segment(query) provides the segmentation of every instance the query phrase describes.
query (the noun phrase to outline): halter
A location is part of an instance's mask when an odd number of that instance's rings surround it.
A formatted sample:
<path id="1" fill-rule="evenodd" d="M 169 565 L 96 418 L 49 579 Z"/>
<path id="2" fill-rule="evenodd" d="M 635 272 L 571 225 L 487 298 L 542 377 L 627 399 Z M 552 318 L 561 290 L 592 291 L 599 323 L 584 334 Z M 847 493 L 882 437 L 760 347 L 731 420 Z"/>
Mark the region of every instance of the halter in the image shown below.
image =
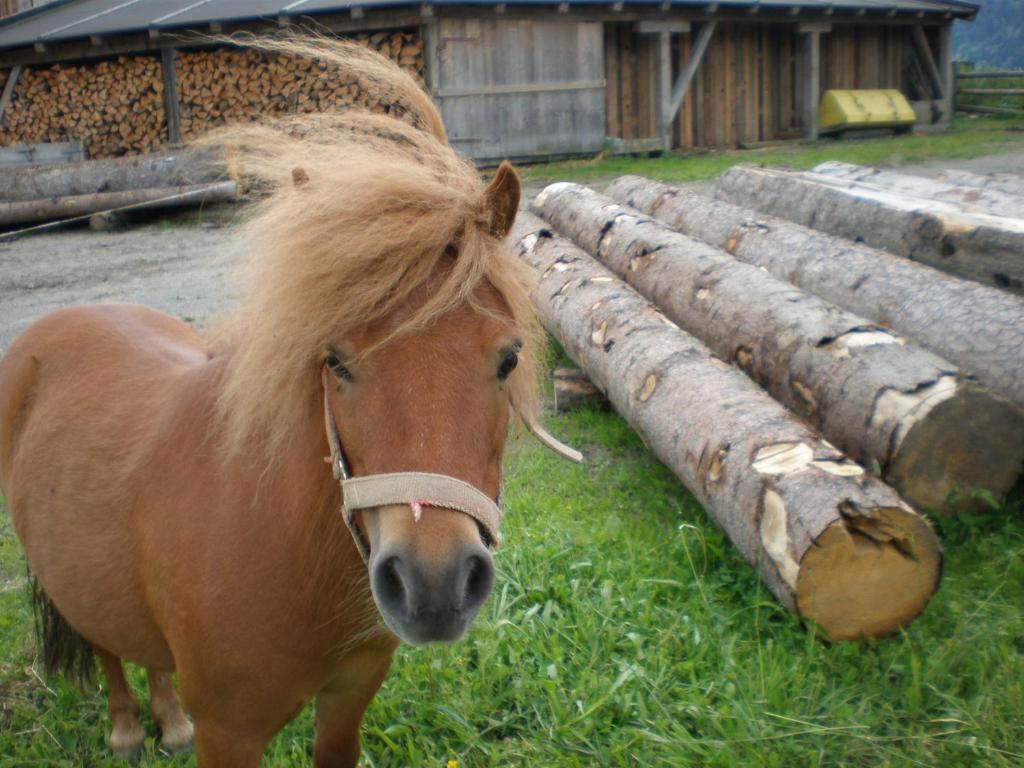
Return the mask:
<path id="1" fill-rule="evenodd" d="M 369 544 L 353 520 L 358 510 L 394 505 L 409 505 L 417 522 L 424 508 L 428 506 L 457 510 L 473 518 L 481 526 L 487 545 L 493 549 L 499 545 L 498 531 L 503 513 L 499 498 L 492 499 L 470 484 L 448 475 L 419 472 L 399 472 L 353 477 L 343 451 L 339 434 L 329 406 L 327 380 L 327 371 L 323 368 L 322 375 L 325 429 L 330 449 L 330 457 L 326 459 L 331 465 L 334 478 L 339 481 L 342 491 L 343 502 L 342 511 L 344 520 L 364 561 L 369 560 Z M 576 462 L 582 461 L 582 454 L 561 443 L 536 424 L 527 427 L 543 444 L 563 457 Z"/>

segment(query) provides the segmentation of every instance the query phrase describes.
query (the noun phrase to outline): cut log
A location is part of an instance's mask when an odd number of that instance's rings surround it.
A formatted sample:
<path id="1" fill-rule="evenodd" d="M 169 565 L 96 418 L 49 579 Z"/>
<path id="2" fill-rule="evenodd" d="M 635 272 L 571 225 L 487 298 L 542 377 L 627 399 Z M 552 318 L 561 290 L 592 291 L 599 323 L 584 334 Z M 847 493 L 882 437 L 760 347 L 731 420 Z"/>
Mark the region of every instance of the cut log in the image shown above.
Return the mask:
<path id="1" fill-rule="evenodd" d="M 587 377 L 581 370 L 573 368 L 559 368 L 554 371 L 553 378 L 555 408 L 557 412 L 566 412 L 578 410 L 585 408 L 596 409 L 607 409 L 609 405 L 606 397 Z"/>
<path id="2" fill-rule="evenodd" d="M 146 155 L 43 166 L 31 169 L 0 170 L 0 202 L 14 202 L 152 188 L 160 188 L 199 185 L 228 179 L 226 164 L 212 151 L 177 151 L 156 153 Z"/>
<path id="3" fill-rule="evenodd" d="M 542 321 L 652 450 L 689 488 L 785 607 L 817 622 L 833 640 L 888 634 L 916 617 L 938 585 L 942 551 L 931 527 L 890 489 L 819 438 L 736 369 L 723 362 L 578 247 L 552 235 L 543 221 L 523 212 L 508 239 L 518 254 L 540 274 L 534 297 Z"/>
<path id="4" fill-rule="evenodd" d="M 815 167 L 813 173 L 856 184 L 860 187 L 922 199 L 947 202 L 968 213 L 977 213 L 1014 218 L 1024 218 L 1024 199 L 992 190 L 957 186 L 951 183 L 884 170 L 830 160 Z"/>
<path id="5" fill-rule="evenodd" d="M 716 197 L 840 236 L 856 240 L 929 265 L 950 273 L 1017 293 L 1024 293 L 1024 220 L 961 212 L 955 205 L 938 201 L 924 201 L 892 193 L 865 189 L 819 174 L 797 173 L 738 165 L 722 175 L 716 187 Z"/>
<path id="6" fill-rule="evenodd" d="M 702 240 L 826 300 L 909 337 L 978 377 L 981 381 L 1024 409 L 1024 300 L 1010 294 L 955 277 L 877 249 L 689 191 L 634 176 L 617 179 L 607 191 L 613 199 L 656 217 L 679 231 Z"/>
<path id="7" fill-rule="evenodd" d="M 973 187 L 981 189 L 998 191 L 1006 194 L 1024 198 L 1024 177 L 1007 173 L 977 174 L 960 170 L 945 170 L 935 176 L 936 180 L 945 181 L 953 185 Z"/>
<path id="8" fill-rule="evenodd" d="M 75 217 L 127 207 L 138 209 L 146 207 L 178 207 L 236 200 L 238 196 L 238 183 L 231 181 L 206 185 L 156 188 L 84 195 L 8 203 L 0 203 L 0 226 Z"/>
<path id="9" fill-rule="evenodd" d="M 864 466 L 873 469 L 915 507 L 947 510 L 947 498 L 957 490 L 957 508 L 976 509 L 984 506 L 970 494 L 981 489 L 1001 498 L 1013 485 L 1024 463 L 1024 412 L 963 374 L 952 364 L 861 317 L 842 310 L 712 246 L 673 231 L 669 227 L 577 184 L 557 183 L 538 194 L 533 210 L 656 304 L 671 319 L 721 357 L 735 363 L 753 379 Z"/>

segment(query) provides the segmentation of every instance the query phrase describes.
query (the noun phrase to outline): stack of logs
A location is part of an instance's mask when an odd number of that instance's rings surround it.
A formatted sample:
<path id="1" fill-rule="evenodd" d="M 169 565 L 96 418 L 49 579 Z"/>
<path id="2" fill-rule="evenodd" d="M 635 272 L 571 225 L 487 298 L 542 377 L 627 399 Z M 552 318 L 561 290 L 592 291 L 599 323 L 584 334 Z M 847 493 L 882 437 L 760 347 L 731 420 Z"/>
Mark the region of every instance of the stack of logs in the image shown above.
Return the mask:
<path id="1" fill-rule="evenodd" d="M 356 105 L 381 113 L 391 112 L 393 105 L 374 102 L 356 83 L 354 75 L 330 71 L 325 64 L 247 49 L 220 49 L 182 53 L 177 56 L 176 69 L 181 105 L 181 135 L 186 141 L 224 122 L 254 121 L 263 116 L 333 111 Z M 357 42 L 390 58 L 406 69 L 423 77 L 423 48 L 417 32 L 399 32 L 364 34 L 354 38 Z"/>
<path id="2" fill-rule="evenodd" d="M 147 55 L 76 65 L 55 64 L 47 68 L 23 70 L 0 123 L 0 144 L 82 141 L 89 157 L 96 158 L 150 152 L 168 142 L 162 67 L 159 57 Z M 334 110 L 356 105 L 379 112 L 392 112 L 391 104 L 374 103 L 354 82 L 354 78 L 328 71 L 322 64 L 242 48 L 181 51 L 175 56 L 183 139 L 188 140 L 222 123 L 255 120 L 262 116 Z M 422 43 L 416 31 L 393 31 L 359 34 L 352 39 L 387 56 L 422 78 L 424 64 Z M 9 74 L 5 70 L 0 73 L 0 88 Z"/>
<path id="3" fill-rule="evenodd" d="M 842 639 L 893 632 L 921 611 L 938 584 L 942 552 L 932 528 L 914 509 L 973 509 L 1011 489 L 1024 463 L 1024 300 L 1003 291 L 963 280 L 877 249 L 704 196 L 637 177 L 623 177 L 604 195 L 574 184 L 554 184 L 543 191 L 516 224 L 511 244 L 540 277 L 534 298 L 542 319 L 600 392 L 634 426 L 657 457 L 686 484 L 785 606 L 818 622 L 831 638 Z M 995 201 L 1011 213 L 1023 201 L 976 190 L 966 194 L 974 206 Z M 576 398 L 583 389 L 563 373 L 556 386 Z M 862 170 L 831 167 L 818 172 L 861 177 Z M 718 191 L 736 187 L 734 176 L 726 176 Z M 886 178 L 888 186 L 918 182 Z"/>
<path id="4" fill-rule="evenodd" d="M 113 60 L 75 66 L 57 64 L 41 69 L 26 69 L 22 72 L 0 124 L 0 144 L 24 143 L 29 144 L 82 140 L 89 156 L 102 157 L 151 151 L 167 141 L 167 129 L 164 115 L 162 74 L 159 60 L 148 56 L 122 57 Z"/>

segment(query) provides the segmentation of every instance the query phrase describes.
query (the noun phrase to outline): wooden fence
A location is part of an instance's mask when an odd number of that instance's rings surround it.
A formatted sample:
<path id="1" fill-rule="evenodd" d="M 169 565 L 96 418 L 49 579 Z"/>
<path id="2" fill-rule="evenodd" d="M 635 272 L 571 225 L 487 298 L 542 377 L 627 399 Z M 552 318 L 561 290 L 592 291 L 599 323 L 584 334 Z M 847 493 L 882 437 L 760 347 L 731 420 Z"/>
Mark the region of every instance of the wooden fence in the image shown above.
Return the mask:
<path id="1" fill-rule="evenodd" d="M 970 62 L 957 62 L 955 69 L 955 109 L 961 112 L 1009 115 L 1024 117 L 1024 70 L 975 70 Z"/>

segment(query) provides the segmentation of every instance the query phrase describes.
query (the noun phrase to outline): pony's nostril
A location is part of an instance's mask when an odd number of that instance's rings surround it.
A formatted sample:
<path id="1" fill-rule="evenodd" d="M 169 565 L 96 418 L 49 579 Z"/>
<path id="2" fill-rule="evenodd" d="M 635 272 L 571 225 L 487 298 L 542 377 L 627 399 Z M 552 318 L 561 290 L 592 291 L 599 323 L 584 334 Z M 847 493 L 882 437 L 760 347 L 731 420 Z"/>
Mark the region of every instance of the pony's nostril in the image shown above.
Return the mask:
<path id="1" fill-rule="evenodd" d="M 382 608 L 402 616 L 406 613 L 406 588 L 400 570 L 401 562 L 398 556 L 392 556 L 377 565 L 374 570 L 373 585 L 375 594 Z"/>
<path id="2" fill-rule="evenodd" d="M 475 611 L 482 604 L 489 594 L 492 586 L 494 576 L 493 567 L 490 557 L 475 554 L 468 557 L 466 563 L 466 577 L 462 608 L 463 613 Z"/>

